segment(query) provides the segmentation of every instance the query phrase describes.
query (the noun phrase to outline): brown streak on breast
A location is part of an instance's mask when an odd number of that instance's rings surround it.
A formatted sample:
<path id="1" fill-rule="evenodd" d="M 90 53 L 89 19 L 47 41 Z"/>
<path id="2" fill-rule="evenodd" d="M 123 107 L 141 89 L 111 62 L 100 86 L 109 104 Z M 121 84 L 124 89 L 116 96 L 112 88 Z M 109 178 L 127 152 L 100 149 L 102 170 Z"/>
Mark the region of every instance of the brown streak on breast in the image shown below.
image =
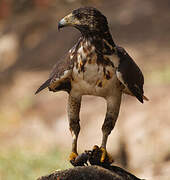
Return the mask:
<path id="1" fill-rule="evenodd" d="M 98 87 L 102 87 L 102 82 L 99 82 L 98 85 Z"/>
<path id="2" fill-rule="evenodd" d="M 105 75 L 107 80 L 109 80 L 111 78 L 110 73 L 110 71 L 107 71 L 106 75 Z"/>
<path id="3" fill-rule="evenodd" d="M 88 53 L 87 49 L 83 46 L 83 50 L 85 54 L 89 54 Z"/>
<path id="4" fill-rule="evenodd" d="M 106 74 L 106 68 L 104 66 L 103 69 L 104 77 Z"/>
<path id="5" fill-rule="evenodd" d="M 91 46 L 87 46 L 87 50 L 90 51 L 92 50 L 92 47 Z"/>
<path id="6" fill-rule="evenodd" d="M 88 63 L 91 64 L 92 62 L 91 58 L 90 57 L 86 58 L 88 59 Z"/>

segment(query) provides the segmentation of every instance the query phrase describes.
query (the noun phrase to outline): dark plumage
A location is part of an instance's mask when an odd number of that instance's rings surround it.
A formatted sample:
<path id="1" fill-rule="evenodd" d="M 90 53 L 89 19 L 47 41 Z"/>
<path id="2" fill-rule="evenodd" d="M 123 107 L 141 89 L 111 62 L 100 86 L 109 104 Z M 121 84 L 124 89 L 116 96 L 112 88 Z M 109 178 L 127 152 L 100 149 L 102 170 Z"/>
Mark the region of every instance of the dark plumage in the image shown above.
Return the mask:
<path id="1" fill-rule="evenodd" d="M 117 70 L 120 74 L 121 72 L 123 82 L 122 83 L 127 86 L 127 87 L 130 91 L 139 101 L 143 103 L 143 89 L 144 79 L 143 75 L 141 71 L 137 65 L 129 55 L 123 48 L 119 47 L 117 47 L 117 54 L 120 59 L 120 61 Z"/>
<path id="2" fill-rule="evenodd" d="M 65 58 L 58 61 L 57 62 L 53 68 L 53 69 L 48 80 L 43 83 L 37 90 L 35 93 L 36 94 L 43 90 L 44 89 L 48 87 L 50 91 L 54 91 L 55 92 L 61 90 L 65 91 L 70 92 L 71 88 L 71 84 L 70 79 L 71 78 L 67 77 L 69 75 L 69 71 L 73 68 L 73 62 L 74 61 L 70 60 L 70 55 L 67 55 Z"/>
<path id="3" fill-rule="evenodd" d="M 106 99 L 107 105 L 107 110 L 105 120 L 102 129 L 103 136 L 100 149 L 102 152 L 101 159 L 101 163 L 105 163 L 107 158 L 110 164 L 112 161 L 107 154 L 106 147 L 107 139 L 115 125 L 119 112 L 122 93 L 129 94 L 136 97 L 139 101 L 143 103 L 143 99 L 148 99 L 143 94 L 143 89 L 144 79 L 141 71 L 133 60 L 123 48 L 116 46 L 113 40 L 109 30 L 107 19 L 101 12 L 94 8 L 90 7 L 80 8 L 75 10 L 70 14 L 64 17 L 58 24 L 58 29 L 68 26 L 72 26 L 78 29 L 82 35 L 77 43 L 68 53 L 66 57 L 57 62 L 49 78 L 36 92 L 37 93 L 47 87 L 54 92 L 62 90 L 69 93 L 68 111 L 69 125 L 73 136 L 72 151 L 70 157 L 70 161 L 74 165 L 76 165 L 75 160 L 78 154 L 77 151 L 77 140 L 80 129 L 79 118 L 79 114 L 81 103 L 81 99 L 83 95 L 91 95 L 100 96 Z"/>

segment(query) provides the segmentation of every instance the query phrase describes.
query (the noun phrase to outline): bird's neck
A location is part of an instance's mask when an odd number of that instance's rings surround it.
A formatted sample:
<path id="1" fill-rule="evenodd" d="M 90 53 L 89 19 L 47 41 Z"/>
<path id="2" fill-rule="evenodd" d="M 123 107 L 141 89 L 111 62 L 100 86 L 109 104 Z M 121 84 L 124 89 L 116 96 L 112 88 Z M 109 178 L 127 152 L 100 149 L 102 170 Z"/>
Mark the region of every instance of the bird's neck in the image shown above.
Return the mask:
<path id="1" fill-rule="evenodd" d="M 88 41 L 90 41 L 92 45 L 94 45 L 96 49 L 99 53 L 104 54 L 110 55 L 114 53 L 116 51 L 114 50 L 115 44 L 109 31 L 105 31 L 107 32 L 100 32 L 102 33 L 96 32 L 92 32 L 88 34 L 83 34 L 83 38 L 87 40 Z"/>

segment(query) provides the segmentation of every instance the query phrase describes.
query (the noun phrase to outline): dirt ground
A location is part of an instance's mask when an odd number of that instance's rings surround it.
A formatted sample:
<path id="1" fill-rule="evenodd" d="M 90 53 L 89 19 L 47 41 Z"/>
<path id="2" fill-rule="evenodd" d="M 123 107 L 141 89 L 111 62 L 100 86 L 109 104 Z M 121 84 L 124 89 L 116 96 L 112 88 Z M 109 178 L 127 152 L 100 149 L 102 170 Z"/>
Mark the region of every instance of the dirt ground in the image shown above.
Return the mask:
<path id="1" fill-rule="evenodd" d="M 35 96 L 34 92 L 44 80 L 46 80 L 52 66 L 76 41 L 80 34 L 76 30 L 69 28 L 57 33 L 57 21 L 74 9 L 83 5 L 84 1 L 68 0 L 62 1 L 58 0 L 57 3 L 53 1 L 46 1 L 50 3 L 31 9 L 9 15 L 7 19 L 1 19 L 0 28 L 1 33 L 0 40 L 0 80 L 1 84 L 0 95 L 1 100 L 0 105 L 0 150 L 2 153 L 13 148 L 28 149 L 32 152 L 44 152 L 56 147 L 66 150 L 70 153 L 71 147 L 71 136 L 68 125 L 67 118 L 67 94 L 63 92 L 52 93 L 47 90 Z M 114 158 L 115 163 L 127 169 L 138 176 L 144 179 L 157 180 L 170 180 L 170 111 L 170 96 L 169 92 L 170 86 L 170 22 L 170 4 L 169 0 L 161 1 L 149 1 L 127 0 L 126 2 L 122 0 L 107 1 L 97 0 L 86 1 L 88 5 L 98 7 L 108 18 L 114 40 L 118 44 L 124 47 L 134 59 L 143 71 L 145 79 L 144 91 L 146 95 L 150 100 L 141 105 L 135 98 L 123 94 L 120 114 L 115 128 L 109 138 L 108 146 L 108 150 Z M 79 140 L 79 152 L 90 149 L 96 144 L 100 145 L 101 141 L 101 127 L 105 116 L 106 106 L 104 99 L 98 97 L 84 96 L 81 111 L 81 130 Z"/>

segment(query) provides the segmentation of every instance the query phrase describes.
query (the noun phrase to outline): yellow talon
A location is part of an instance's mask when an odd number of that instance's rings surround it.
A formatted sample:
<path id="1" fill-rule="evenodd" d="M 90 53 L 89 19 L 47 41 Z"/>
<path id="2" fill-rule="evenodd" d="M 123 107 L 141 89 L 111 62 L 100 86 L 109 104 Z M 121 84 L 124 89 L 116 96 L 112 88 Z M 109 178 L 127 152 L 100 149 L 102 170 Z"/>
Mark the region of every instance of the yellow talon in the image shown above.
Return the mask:
<path id="1" fill-rule="evenodd" d="M 105 148 L 101 147 L 100 150 L 102 151 L 101 160 L 99 160 L 103 163 L 105 160 L 107 155 L 108 159 L 108 160 L 110 164 L 113 163 L 113 160 L 110 154 L 108 154 Z"/>
<path id="2" fill-rule="evenodd" d="M 100 148 L 96 145 L 94 145 L 93 150 L 99 149 Z"/>
<path id="3" fill-rule="evenodd" d="M 73 152 L 72 151 L 69 157 L 69 159 L 70 161 L 75 160 L 78 155 L 77 153 Z"/>
<path id="4" fill-rule="evenodd" d="M 100 147 L 100 149 L 96 144 L 93 148 L 93 152 L 96 154 L 93 156 L 99 157 L 99 159 L 94 158 L 94 161 L 96 161 L 96 163 L 108 164 L 106 163 L 111 164 L 114 162 L 110 154 L 109 155 L 104 147 Z"/>
<path id="5" fill-rule="evenodd" d="M 101 147 L 100 149 L 102 152 L 101 158 L 101 162 L 105 162 L 104 161 L 106 157 L 106 155 L 107 153 L 105 148 Z"/>

